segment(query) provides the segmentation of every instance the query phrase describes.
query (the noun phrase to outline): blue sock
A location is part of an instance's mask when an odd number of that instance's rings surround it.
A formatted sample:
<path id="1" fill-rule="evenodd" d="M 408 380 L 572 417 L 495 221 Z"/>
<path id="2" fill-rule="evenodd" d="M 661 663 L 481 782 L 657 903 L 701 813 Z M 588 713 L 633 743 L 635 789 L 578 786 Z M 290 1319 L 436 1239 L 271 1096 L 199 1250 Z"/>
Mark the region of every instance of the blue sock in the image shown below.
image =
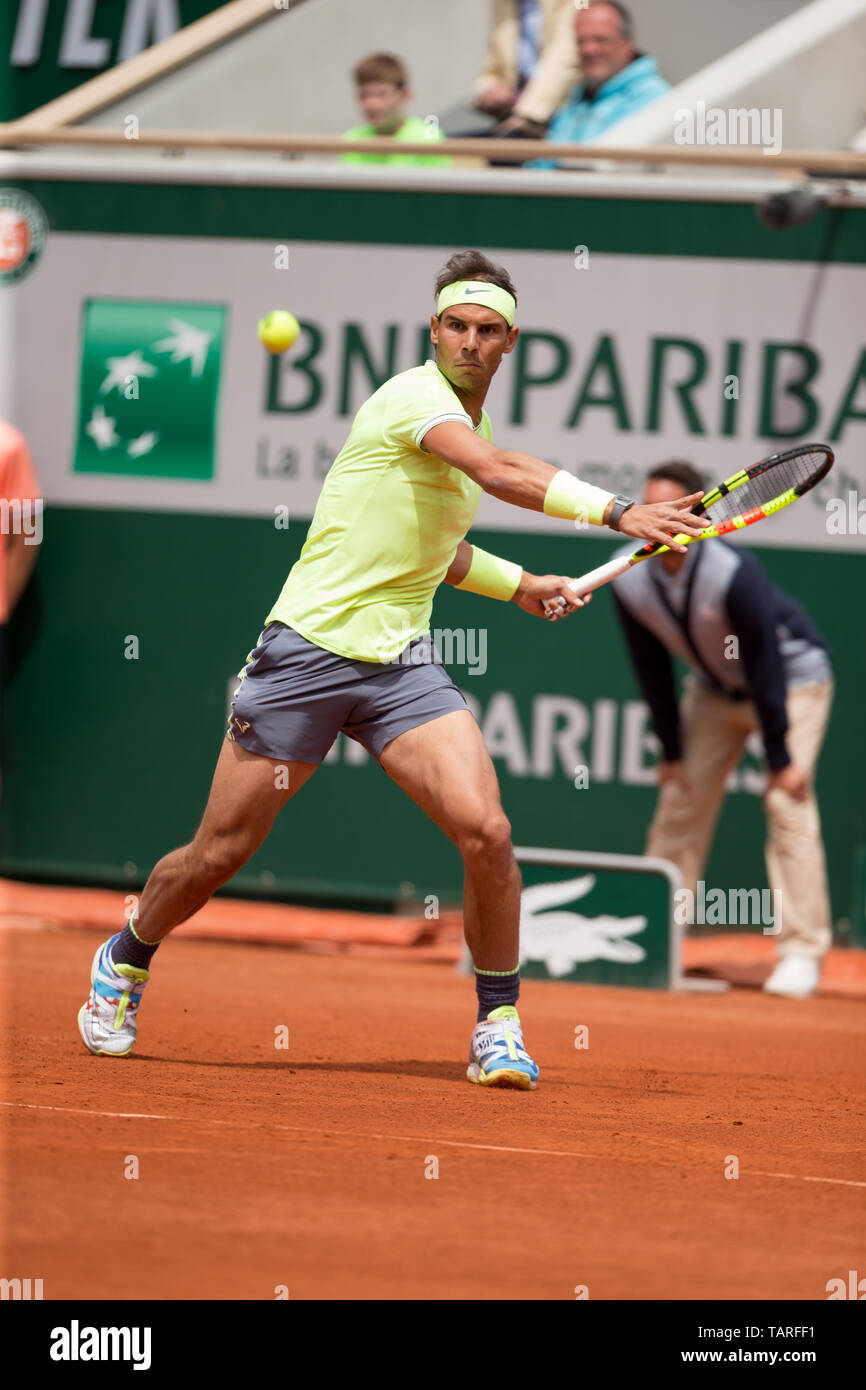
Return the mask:
<path id="1" fill-rule="evenodd" d="M 475 970 L 475 979 L 478 1002 L 477 1022 L 486 1021 L 489 1013 L 496 1009 L 506 1005 L 516 1005 L 519 994 L 520 982 L 520 972 L 518 967 L 509 972 L 498 972 Z"/>
<path id="2" fill-rule="evenodd" d="M 111 958 L 115 964 L 127 964 L 140 968 L 149 969 L 152 958 L 160 943 L 149 943 L 141 940 L 128 920 L 111 949 Z"/>

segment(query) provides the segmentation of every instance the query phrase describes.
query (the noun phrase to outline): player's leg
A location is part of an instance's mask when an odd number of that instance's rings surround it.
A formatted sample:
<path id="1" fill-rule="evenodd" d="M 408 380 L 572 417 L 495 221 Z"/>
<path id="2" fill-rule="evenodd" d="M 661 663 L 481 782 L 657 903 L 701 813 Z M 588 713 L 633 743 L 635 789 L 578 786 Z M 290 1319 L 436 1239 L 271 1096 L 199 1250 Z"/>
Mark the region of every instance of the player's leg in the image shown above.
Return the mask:
<path id="1" fill-rule="evenodd" d="M 520 874 L 513 854 L 510 825 L 502 807 L 496 774 L 478 725 L 468 710 L 455 710 L 405 731 L 386 745 L 379 759 L 386 772 L 454 842 L 463 858 L 465 879 L 464 930 L 475 967 L 479 1003 L 478 1022 L 471 1046 L 470 1078 L 483 1084 L 503 1084 L 533 1088 L 539 1071 L 525 1050 L 515 1006 L 519 990 L 519 952 Z"/>
<path id="2" fill-rule="evenodd" d="M 477 722 L 468 711 L 456 711 L 409 730 L 388 743 L 379 761 L 385 770 L 454 842 L 463 860 L 467 893 L 464 909 L 464 932 L 477 967 L 491 971 L 512 971 L 517 968 L 520 895 L 520 874 L 513 856 L 510 825 L 503 810 L 495 771 Z"/>
<path id="3" fill-rule="evenodd" d="M 325 756 L 345 716 L 348 702 L 332 684 L 334 658 L 280 623 L 268 626 L 244 664 L 202 822 L 192 841 L 162 858 L 149 877 L 137 909 L 123 929 L 98 949 L 92 966 L 90 995 L 79 1014 L 79 1032 L 91 1052 L 125 1056 L 135 1041 L 137 1012 L 153 954 L 166 934 L 204 905 L 213 892 L 235 874 L 264 841 L 280 808 L 298 792 Z"/>
<path id="4" fill-rule="evenodd" d="M 661 786 L 653 819 L 647 832 L 646 854 L 671 860 L 680 868 L 684 888 L 694 893 L 703 872 L 725 792 L 727 778 L 738 763 L 753 723 L 746 703 L 732 702 L 713 694 L 695 682 L 689 686 L 679 706 L 684 782 L 668 781 Z"/>
<path id="5" fill-rule="evenodd" d="M 79 1013 L 79 1031 L 87 1048 L 97 1054 L 125 1056 L 135 1043 L 137 1014 L 143 990 L 149 978 L 151 958 L 163 937 L 203 906 L 214 892 L 243 866 L 265 839 L 279 810 L 306 782 L 318 764 L 282 762 L 248 752 L 237 743 L 226 738 L 222 746 L 204 815 L 193 841 L 161 858 L 149 876 L 138 908 L 124 928 L 98 948 L 92 964 L 90 995 Z"/>
<path id="6" fill-rule="evenodd" d="M 806 773 L 811 788 L 806 800 L 796 800 L 781 788 L 774 788 L 764 797 L 767 825 L 766 863 L 770 887 L 774 892 L 774 920 L 777 906 L 781 917 L 777 945 L 781 961 L 765 985 L 767 992 L 807 998 L 816 989 L 820 974 L 820 962 L 831 944 L 832 936 L 828 882 L 819 811 L 812 784 L 832 702 L 833 681 L 792 688 L 787 697 L 788 728 L 787 743 L 792 761 Z"/>
<path id="7" fill-rule="evenodd" d="M 232 878 L 264 842 L 280 809 L 298 792 L 316 769 L 316 763 L 287 762 L 251 753 L 235 741 L 226 739 L 222 745 L 203 818 L 192 842 L 167 854 L 156 864 L 145 886 L 135 917 L 135 930 L 144 941 L 155 944 L 204 905 L 216 890 Z"/>

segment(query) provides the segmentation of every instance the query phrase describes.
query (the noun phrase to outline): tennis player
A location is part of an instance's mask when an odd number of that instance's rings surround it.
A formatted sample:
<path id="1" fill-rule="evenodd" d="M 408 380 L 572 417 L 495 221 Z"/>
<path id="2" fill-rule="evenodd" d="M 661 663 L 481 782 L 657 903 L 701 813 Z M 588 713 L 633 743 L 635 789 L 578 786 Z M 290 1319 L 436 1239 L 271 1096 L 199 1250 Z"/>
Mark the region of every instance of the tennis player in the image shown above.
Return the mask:
<path id="1" fill-rule="evenodd" d="M 197 911 L 260 848 L 277 814 L 316 771 L 340 731 L 359 742 L 456 845 L 465 864 L 464 930 L 475 968 L 478 1008 L 466 1076 L 475 1083 L 534 1089 L 539 1070 L 524 1045 L 519 1014 L 518 928 L 521 881 L 490 755 L 466 701 L 447 675 L 429 632 L 433 596 L 442 581 L 554 622 L 582 605 L 562 575 L 531 575 L 516 562 L 491 555 L 466 541 L 482 492 L 546 515 L 608 526 L 642 540 L 667 541 L 672 533 L 698 534 L 706 522 L 689 512 L 699 493 L 648 506 L 612 495 L 532 456 L 495 447 L 483 401 L 501 361 L 517 342 L 516 293 L 509 275 L 476 251 L 453 255 L 436 280 L 436 311 L 430 319 L 435 360 L 392 377 L 363 404 L 325 480 L 304 546 L 242 670 L 203 819 L 192 841 L 157 862 L 130 921 L 95 952 L 89 998 L 78 1014 L 81 1037 L 94 1054 L 127 1055 L 135 1042 L 138 1010 L 155 950 L 170 931 Z"/>

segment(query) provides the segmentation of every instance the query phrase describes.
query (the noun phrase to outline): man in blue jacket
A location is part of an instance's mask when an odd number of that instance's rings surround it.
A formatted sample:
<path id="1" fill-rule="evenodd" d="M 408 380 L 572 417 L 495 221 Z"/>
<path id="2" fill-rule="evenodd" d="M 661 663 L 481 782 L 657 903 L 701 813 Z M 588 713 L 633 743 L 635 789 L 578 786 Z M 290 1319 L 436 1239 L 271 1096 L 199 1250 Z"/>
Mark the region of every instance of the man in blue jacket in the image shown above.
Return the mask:
<path id="1" fill-rule="evenodd" d="M 612 0 L 592 0 L 588 6 L 577 10 L 575 28 L 582 78 L 553 118 L 546 136 L 548 141 L 590 144 L 619 121 L 648 105 L 669 90 L 670 86 L 660 74 L 656 60 L 639 52 L 635 43 L 632 18 L 625 6 Z M 534 160 L 528 168 L 556 168 L 556 160 Z"/>
<path id="2" fill-rule="evenodd" d="M 773 928 L 780 961 L 764 986 L 768 993 L 800 998 L 813 994 L 819 982 L 821 961 L 831 942 L 831 920 L 825 857 L 813 780 L 832 701 L 833 669 L 826 641 L 797 602 L 770 582 L 755 557 L 743 547 L 716 539 L 679 553 L 668 552 L 634 567 L 611 585 L 632 663 L 661 746 L 659 801 L 647 837 L 646 852 L 678 864 L 686 887 L 701 900 L 700 883 L 730 773 L 737 766 L 750 733 L 762 734 L 767 771 L 765 798 L 767 872 L 774 900 Z M 651 504 L 703 488 L 701 476 L 689 463 L 674 461 L 657 466 L 649 474 L 644 500 Z M 673 659 L 678 656 L 692 672 L 682 699 L 677 697 Z"/>

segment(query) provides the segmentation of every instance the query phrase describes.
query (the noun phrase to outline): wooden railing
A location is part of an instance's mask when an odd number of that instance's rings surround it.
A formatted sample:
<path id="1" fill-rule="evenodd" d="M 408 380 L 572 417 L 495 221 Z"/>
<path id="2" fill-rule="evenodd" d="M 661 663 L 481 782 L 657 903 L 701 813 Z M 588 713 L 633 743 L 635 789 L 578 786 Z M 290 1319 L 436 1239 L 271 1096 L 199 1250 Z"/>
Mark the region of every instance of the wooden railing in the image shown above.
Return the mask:
<path id="1" fill-rule="evenodd" d="M 582 145 L 536 140 L 447 138 L 440 141 L 402 142 L 386 136 L 351 142 L 332 135 L 305 135 L 265 132 L 142 129 L 131 139 L 120 129 L 91 126 L 41 126 L 25 120 L 0 125 L 0 148 L 61 145 L 128 149 L 135 147 L 174 150 L 237 150 L 299 155 L 336 155 L 347 152 L 446 155 L 461 159 L 507 161 L 517 163 L 540 158 L 567 161 L 574 164 L 604 163 L 652 166 L 702 166 L 731 169 L 760 169 L 768 174 L 777 171 L 856 178 L 866 177 L 866 151 L 781 150 L 778 154 L 766 154 L 754 148 L 732 147 L 654 146 L 629 148 Z"/>

